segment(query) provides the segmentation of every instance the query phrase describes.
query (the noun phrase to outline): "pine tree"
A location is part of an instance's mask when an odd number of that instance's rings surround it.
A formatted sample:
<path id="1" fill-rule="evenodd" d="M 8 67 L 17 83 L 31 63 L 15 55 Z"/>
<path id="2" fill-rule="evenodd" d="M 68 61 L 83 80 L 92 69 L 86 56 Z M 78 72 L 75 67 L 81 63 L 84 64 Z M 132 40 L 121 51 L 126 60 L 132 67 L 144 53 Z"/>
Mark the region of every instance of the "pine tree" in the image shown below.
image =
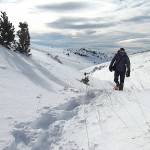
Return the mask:
<path id="1" fill-rule="evenodd" d="M 30 44 L 30 36 L 28 26 L 28 25 L 25 21 L 24 23 L 20 22 L 19 25 L 20 30 L 18 32 L 17 30 L 17 35 L 19 39 L 18 43 L 17 41 L 16 44 L 16 51 L 20 51 L 18 52 L 25 54 L 29 54 L 30 50 L 29 48 Z"/>
<path id="2" fill-rule="evenodd" d="M 14 41 L 15 36 L 14 31 L 15 33 L 15 29 L 14 27 L 10 21 L 8 21 L 8 18 L 6 12 L 1 12 L 0 21 L 0 44 L 1 44 L 6 47 L 9 48 L 9 47 Z"/>

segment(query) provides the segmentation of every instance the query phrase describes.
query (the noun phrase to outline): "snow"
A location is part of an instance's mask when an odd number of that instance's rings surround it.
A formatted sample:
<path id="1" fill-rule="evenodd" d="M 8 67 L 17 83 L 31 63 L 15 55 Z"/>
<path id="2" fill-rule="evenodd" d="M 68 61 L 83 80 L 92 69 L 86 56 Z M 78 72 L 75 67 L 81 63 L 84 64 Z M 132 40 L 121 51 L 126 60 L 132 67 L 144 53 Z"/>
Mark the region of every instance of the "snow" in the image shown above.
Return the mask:
<path id="1" fill-rule="evenodd" d="M 113 73 L 108 70 L 109 62 L 103 62 L 107 60 L 99 60 L 99 64 L 95 65 L 93 61 L 98 62 L 98 58 L 94 60 L 93 56 L 91 57 L 82 57 L 70 52 L 70 56 L 66 55 L 67 51 L 63 49 L 58 49 L 35 45 L 31 49 L 32 55 L 28 57 L 22 55 L 6 49 L 0 46 L 0 72 L 1 76 L 0 81 L 0 149 L 7 150 L 92 150 L 150 150 L 150 103 L 149 99 L 150 95 L 150 71 L 149 67 L 150 63 L 150 52 L 148 52 L 130 55 L 131 65 L 131 77 L 125 79 L 125 84 L 124 91 L 113 91 Z M 84 77 L 84 72 L 86 72 L 89 77 L 89 85 L 86 85 L 79 81 Z"/>

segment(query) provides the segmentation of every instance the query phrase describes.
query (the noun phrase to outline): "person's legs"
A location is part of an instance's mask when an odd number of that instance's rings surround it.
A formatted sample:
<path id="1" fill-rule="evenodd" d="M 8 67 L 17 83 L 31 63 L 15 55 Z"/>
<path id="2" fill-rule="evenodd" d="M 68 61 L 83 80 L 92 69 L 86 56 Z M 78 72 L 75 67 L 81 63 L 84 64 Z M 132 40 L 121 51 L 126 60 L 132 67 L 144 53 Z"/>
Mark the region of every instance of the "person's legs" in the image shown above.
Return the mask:
<path id="1" fill-rule="evenodd" d="M 124 82 L 125 76 L 125 72 L 121 72 L 120 75 L 120 81 L 119 90 L 123 90 Z"/>
<path id="2" fill-rule="evenodd" d="M 120 82 L 118 80 L 119 78 L 119 73 L 115 71 L 114 76 L 114 81 L 116 84 Z"/>
<path id="3" fill-rule="evenodd" d="M 118 82 L 119 77 L 119 73 L 115 71 L 114 76 L 114 82 L 116 83 L 116 87 L 119 87 L 119 80 Z"/>

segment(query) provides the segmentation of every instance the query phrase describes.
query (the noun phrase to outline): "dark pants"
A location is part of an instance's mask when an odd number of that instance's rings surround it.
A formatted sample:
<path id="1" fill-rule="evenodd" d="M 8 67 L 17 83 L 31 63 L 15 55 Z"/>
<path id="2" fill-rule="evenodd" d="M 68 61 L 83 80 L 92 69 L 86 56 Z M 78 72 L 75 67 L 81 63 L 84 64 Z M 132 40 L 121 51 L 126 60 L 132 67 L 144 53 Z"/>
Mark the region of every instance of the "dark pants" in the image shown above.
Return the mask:
<path id="1" fill-rule="evenodd" d="M 115 71 L 114 76 L 114 82 L 118 85 L 120 90 L 123 90 L 124 81 L 125 77 L 125 72 L 119 72 Z M 119 80 L 119 78 L 120 78 L 120 79 Z"/>

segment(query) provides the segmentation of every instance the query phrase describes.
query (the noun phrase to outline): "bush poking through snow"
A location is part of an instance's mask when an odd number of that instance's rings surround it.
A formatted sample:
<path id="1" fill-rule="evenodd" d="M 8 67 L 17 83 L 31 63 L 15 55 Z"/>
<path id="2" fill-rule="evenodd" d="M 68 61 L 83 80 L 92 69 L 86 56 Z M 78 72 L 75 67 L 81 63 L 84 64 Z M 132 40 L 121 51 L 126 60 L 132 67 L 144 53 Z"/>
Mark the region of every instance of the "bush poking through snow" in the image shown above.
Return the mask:
<path id="1" fill-rule="evenodd" d="M 86 77 L 82 79 L 81 78 L 81 82 L 82 82 L 87 85 L 89 85 L 88 81 L 89 83 L 89 79 L 90 78 Z"/>
<path id="2" fill-rule="evenodd" d="M 86 78 L 81 79 L 81 83 L 82 82 L 87 85 L 89 85 L 89 82 L 88 84 L 89 80 L 89 77 L 87 75 L 86 77 L 87 73 L 84 73 L 85 77 Z"/>
<path id="3" fill-rule="evenodd" d="M 47 55 L 48 55 L 54 60 L 60 63 L 61 64 L 63 64 L 58 57 L 58 55 L 54 56 L 51 55 L 53 54 L 47 53 Z"/>

